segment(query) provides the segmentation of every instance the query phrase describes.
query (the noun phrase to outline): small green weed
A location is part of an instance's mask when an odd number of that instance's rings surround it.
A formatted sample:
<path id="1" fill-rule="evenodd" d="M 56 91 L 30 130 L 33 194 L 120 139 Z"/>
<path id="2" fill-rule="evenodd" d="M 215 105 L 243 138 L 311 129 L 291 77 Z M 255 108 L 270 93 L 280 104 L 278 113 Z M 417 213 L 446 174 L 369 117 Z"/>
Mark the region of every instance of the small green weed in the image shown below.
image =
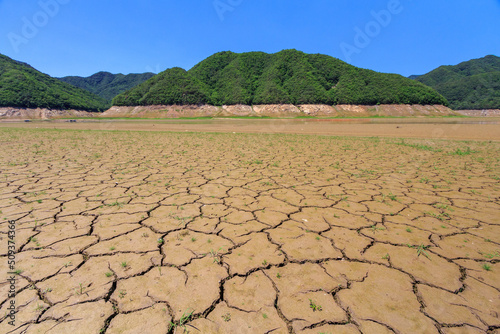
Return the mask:
<path id="1" fill-rule="evenodd" d="M 229 313 L 227 313 L 221 316 L 224 321 L 227 322 L 231 321 L 231 314 Z"/>
<path id="2" fill-rule="evenodd" d="M 185 311 L 178 322 L 170 322 L 169 328 L 169 332 L 173 329 L 174 329 L 174 333 L 177 327 L 179 327 L 183 328 L 185 333 L 187 332 L 186 327 L 187 325 L 196 329 L 194 326 L 187 324 L 191 319 L 193 315 L 194 311 L 194 310 L 190 312 L 186 311 Z M 228 319 L 229 321 L 230 319 L 230 315 Z"/>
<path id="3" fill-rule="evenodd" d="M 464 150 L 458 148 L 454 151 L 449 153 L 451 155 L 455 155 L 462 156 L 469 155 L 473 153 L 478 153 L 478 151 L 474 151 L 470 149 L 471 148 L 467 146 Z"/>
<path id="4" fill-rule="evenodd" d="M 484 253 L 480 252 L 480 254 L 484 256 L 486 258 L 491 259 L 495 257 L 500 257 L 500 253 L 497 251 L 498 252 L 490 253 Z"/>
<path id="5" fill-rule="evenodd" d="M 417 246 L 408 245 L 408 247 L 417 249 L 417 256 L 423 255 L 429 259 L 430 259 L 429 254 L 425 251 L 431 246 L 426 246 L 422 244 Z"/>
<path id="6" fill-rule="evenodd" d="M 377 227 L 374 225 L 370 226 L 370 227 L 374 234 L 377 230 L 385 230 L 385 228 L 381 227 Z"/>
<path id="7" fill-rule="evenodd" d="M 322 311 L 322 307 L 321 306 L 316 304 L 312 299 L 309 299 L 310 303 L 310 307 L 313 311 L 314 312 L 318 311 Z"/>

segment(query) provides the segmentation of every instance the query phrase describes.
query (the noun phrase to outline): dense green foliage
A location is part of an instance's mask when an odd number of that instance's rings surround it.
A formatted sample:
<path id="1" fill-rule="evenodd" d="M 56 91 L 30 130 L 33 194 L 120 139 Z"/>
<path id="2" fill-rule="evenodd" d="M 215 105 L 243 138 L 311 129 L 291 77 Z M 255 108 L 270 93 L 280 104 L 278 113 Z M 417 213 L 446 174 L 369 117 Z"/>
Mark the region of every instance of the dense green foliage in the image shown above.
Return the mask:
<path id="1" fill-rule="evenodd" d="M 202 83 L 197 80 L 190 75 L 184 69 L 178 68 L 174 68 L 163 72 L 132 89 L 129 94 L 123 94 L 116 97 L 113 101 L 119 101 L 119 105 L 139 105 L 180 104 L 184 105 L 206 103 L 207 92 Z M 169 82 L 169 85 L 157 84 L 160 82 Z"/>
<path id="2" fill-rule="evenodd" d="M 106 109 L 108 104 L 105 100 L 89 92 L 60 81 L 38 71 L 26 64 L 19 62 L 0 54 L 0 107 L 36 108 L 63 109 L 71 109 L 93 111 L 102 111 Z"/>
<path id="3" fill-rule="evenodd" d="M 454 66 L 442 66 L 422 76 L 411 76 L 415 79 L 435 89 L 441 94 L 448 99 L 452 108 L 457 110 L 464 109 L 496 109 L 500 108 L 500 57 L 490 55 L 483 58 L 467 61 Z"/>
<path id="4" fill-rule="evenodd" d="M 112 74 L 108 72 L 100 72 L 88 77 L 70 76 L 59 78 L 57 79 L 72 85 L 86 90 L 105 99 L 110 102 L 115 96 L 136 86 L 154 76 L 154 73 L 130 74 L 126 75 L 120 74 Z"/>
<path id="5" fill-rule="evenodd" d="M 242 53 L 224 52 L 214 54 L 187 71 L 177 68 L 167 70 L 139 85 L 113 98 L 113 105 L 185 104 L 202 103 L 217 105 L 252 104 L 277 104 L 281 103 L 302 104 L 364 104 L 368 105 L 383 104 L 447 104 L 446 99 L 432 89 L 420 83 L 398 75 L 380 73 L 355 67 L 333 57 L 317 54 L 307 54 L 294 50 L 286 50 L 273 54 L 259 52 Z"/>

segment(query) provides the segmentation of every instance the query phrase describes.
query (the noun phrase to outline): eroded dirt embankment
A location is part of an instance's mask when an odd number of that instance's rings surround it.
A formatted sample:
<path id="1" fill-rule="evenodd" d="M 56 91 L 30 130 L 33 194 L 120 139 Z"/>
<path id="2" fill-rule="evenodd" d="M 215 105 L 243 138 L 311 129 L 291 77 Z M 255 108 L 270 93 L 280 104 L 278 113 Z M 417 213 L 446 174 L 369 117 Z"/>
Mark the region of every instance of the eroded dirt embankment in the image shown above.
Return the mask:
<path id="1" fill-rule="evenodd" d="M 78 110 L 55 110 L 44 108 L 27 108 L 5 107 L 0 107 L 0 118 L 25 119 L 47 119 L 61 117 L 94 117 L 96 113 Z"/>
<path id="2" fill-rule="evenodd" d="M 457 110 L 456 112 L 462 115 L 468 116 L 479 117 L 479 116 L 484 117 L 491 117 L 500 116 L 500 109 L 484 109 L 482 110 Z"/>
<path id="3" fill-rule="evenodd" d="M 208 105 L 168 106 L 164 105 L 154 106 L 119 107 L 115 106 L 100 115 L 106 117 L 133 117 L 156 118 L 196 117 L 211 116 L 260 116 L 283 117 L 311 116 L 336 117 L 358 117 L 381 116 L 436 116 L 455 115 L 454 111 L 446 107 L 439 105 L 379 105 L 375 106 L 355 105 L 337 105 L 333 106 L 325 105 L 300 105 L 283 104 L 279 105 L 241 105 L 223 106 L 221 107 Z"/>
<path id="4" fill-rule="evenodd" d="M 308 116 L 331 117 L 410 116 L 444 116 L 457 114 L 452 110 L 441 105 L 378 105 L 374 106 L 358 105 L 300 105 L 283 104 L 279 105 L 239 105 L 223 106 L 201 105 L 187 105 L 183 106 L 175 105 L 140 106 L 120 107 L 115 106 L 102 113 L 96 113 L 74 110 L 52 110 L 44 108 L 20 108 L 6 107 L 0 108 L 0 118 L 25 119 L 45 119 L 67 117 L 124 117 L 157 118 L 204 117 L 247 116 L 289 117 Z"/>

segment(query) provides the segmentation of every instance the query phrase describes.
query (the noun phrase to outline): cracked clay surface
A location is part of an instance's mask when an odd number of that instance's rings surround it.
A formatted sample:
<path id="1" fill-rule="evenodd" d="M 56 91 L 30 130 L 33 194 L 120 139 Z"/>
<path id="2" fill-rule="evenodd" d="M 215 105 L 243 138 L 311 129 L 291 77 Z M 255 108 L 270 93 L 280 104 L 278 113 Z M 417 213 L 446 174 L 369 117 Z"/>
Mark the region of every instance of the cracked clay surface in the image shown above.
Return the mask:
<path id="1" fill-rule="evenodd" d="M 347 138 L 293 135 L 35 130 L 3 129 L 0 133 L 0 273 L 0 333 L 160 333 L 445 333 L 500 333 L 500 143 L 410 139 Z M 18 309 L 15 328 L 8 324 L 7 240 L 9 220 L 16 224 L 16 304 Z"/>

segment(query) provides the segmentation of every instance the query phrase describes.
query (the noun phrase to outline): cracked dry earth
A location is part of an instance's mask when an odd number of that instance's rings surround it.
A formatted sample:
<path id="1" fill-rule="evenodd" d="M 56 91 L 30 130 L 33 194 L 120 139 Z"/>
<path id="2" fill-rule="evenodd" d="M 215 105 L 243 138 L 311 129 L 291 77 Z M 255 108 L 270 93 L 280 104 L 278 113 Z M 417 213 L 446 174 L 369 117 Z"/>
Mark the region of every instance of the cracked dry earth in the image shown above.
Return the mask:
<path id="1" fill-rule="evenodd" d="M 2 129 L 0 159 L 0 254 L 0 333 L 353 333 L 500 333 L 500 142 L 474 142 L 331 137 L 286 135 L 79 131 Z M 16 327 L 8 325 L 7 241 L 8 220 L 16 223 L 17 270 Z"/>

